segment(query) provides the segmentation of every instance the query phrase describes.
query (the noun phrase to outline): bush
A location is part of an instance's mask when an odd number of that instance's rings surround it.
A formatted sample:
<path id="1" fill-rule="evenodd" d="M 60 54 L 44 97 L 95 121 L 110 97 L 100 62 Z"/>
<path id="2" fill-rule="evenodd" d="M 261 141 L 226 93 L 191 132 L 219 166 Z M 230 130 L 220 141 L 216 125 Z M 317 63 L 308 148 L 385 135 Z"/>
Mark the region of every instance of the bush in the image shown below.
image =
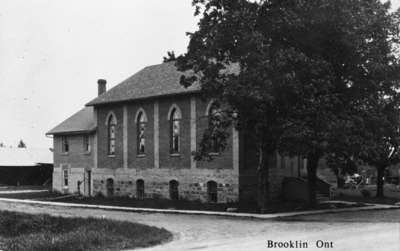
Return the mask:
<path id="1" fill-rule="evenodd" d="M 371 197 L 371 192 L 369 190 L 363 189 L 362 188 L 361 193 L 364 198 L 368 198 Z"/>

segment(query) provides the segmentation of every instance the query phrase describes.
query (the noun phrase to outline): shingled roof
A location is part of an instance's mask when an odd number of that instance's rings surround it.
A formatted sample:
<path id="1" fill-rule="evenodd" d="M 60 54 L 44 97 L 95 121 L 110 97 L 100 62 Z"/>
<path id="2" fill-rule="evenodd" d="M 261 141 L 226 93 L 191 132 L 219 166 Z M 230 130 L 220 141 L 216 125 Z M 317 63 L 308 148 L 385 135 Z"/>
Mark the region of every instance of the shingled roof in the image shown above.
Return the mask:
<path id="1" fill-rule="evenodd" d="M 94 131 L 96 128 L 94 118 L 94 111 L 93 107 L 85 107 L 64 121 L 48 132 L 47 131 L 46 135 L 65 134 L 70 134 L 75 133 L 77 134 L 82 133 L 86 133 Z"/>
<path id="2" fill-rule="evenodd" d="M 182 74 L 183 73 L 178 71 L 173 62 L 169 62 L 146 67 L 116 86 L 88 103 L 87 106 L 92 106 L 110 103 L 129 101 L 154 97 L 173 95 L 194 92 L 199 92 L 200 88 L 198 84 L 194 84 L 187 88 L 181 86 L 179 80 Z"/>

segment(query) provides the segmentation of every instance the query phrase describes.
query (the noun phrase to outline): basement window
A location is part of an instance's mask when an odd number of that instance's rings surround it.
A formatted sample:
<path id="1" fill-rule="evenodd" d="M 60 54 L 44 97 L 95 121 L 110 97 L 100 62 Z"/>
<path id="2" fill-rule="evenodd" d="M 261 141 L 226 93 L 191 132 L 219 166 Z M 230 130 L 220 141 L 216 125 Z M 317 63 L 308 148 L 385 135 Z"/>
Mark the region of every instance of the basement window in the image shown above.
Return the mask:
<path id="1" fill-rule="evenodd" d="M 217 183 L 214 181 L 211 181 L 207 182 L 207 188 L 208 202 L 215 203 L 218 201 Z"/>
<path id="2" fill-rule="evenodd" d="M 144 184 L 144 180 L 140 179 L 136 181 L 136 191 L 137 199 L 144 199 L 145 197 L 145 191 Z"/>

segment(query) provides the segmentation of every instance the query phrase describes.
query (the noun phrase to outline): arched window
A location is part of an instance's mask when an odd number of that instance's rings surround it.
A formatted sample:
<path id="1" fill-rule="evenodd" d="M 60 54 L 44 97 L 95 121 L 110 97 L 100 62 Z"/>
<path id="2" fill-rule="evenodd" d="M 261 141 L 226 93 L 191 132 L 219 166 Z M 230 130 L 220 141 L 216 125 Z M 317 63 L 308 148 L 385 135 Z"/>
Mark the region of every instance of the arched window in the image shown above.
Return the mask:
<path id="1" fill-rule="evenodd" d="M 171 153 L 179 153 L 180 151 L 180 126 L 181 116 L 180 112 L 177 108 L 173 108 L 170 114 L 170 145 Z"/>
<path id="2" fill-rule="evenodd" d="M 137 125 L 137 153 L 140 154 L 144 154 L 145 152 L 145 139 L 146 121 L 147 123 L 145 115 L 143 111 L 140 111 L 137 117 L 136 123 Z"/>
<path id="3" fill-rule="evenodd" d="M 171 180 L 169 183 L 169 189 L 170 199 L 173 200 L 178 200 L 179 198 L 179 185 L 178 181 L 174 180 Z"/>
<path id="4" fill-rule="evenodd" d="M 208 115 L 208 127 L 210 131 L 211 135 L 210 148 L 211 152 L 215 153 L 219 153 L 220 152 L 219 139 L 217 133 L 217 131 L 220 126 L 222 113 L 221 112 L 220 105 L 216 102 L 211 102 L 213 103 L 209 106 Z"/>
<path id="5" fill-rule="evenodd" d="M 116 120 L 113 114 L 110 114 L 107 122 L 108 132 L 108 153 L 109 155 L 113 155 L 115 154 L 116 136 Z"/>
<path id="6" fill-rule="evenodd" d="M 136 181 L 136 194 L 138 199 L 144 199 L 145 197 L 144 180 L 140 179 Z"/>
<path id="7" fill-rule="evenodd" d="M 217 202 L 218 198 L 217 191 L 217 183 L 214 181 L 210 181 L 208 182 L 207 183 L 207 188 L 208 202 Z"/>

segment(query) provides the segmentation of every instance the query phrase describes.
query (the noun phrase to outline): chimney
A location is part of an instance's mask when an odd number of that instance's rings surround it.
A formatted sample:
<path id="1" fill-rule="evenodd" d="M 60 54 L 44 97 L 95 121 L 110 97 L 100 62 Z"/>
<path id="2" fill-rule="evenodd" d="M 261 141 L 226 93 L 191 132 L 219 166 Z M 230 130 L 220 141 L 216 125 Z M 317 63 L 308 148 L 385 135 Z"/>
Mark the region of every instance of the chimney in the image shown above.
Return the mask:
<path id="1" fill-rule="evenodd" d="M 97 81 L 98 85 L 98 96 L 99 96 L 104 93 L 106 92 L 106 83 L 107 83 L 105 79 L 100 79 Z"/>

